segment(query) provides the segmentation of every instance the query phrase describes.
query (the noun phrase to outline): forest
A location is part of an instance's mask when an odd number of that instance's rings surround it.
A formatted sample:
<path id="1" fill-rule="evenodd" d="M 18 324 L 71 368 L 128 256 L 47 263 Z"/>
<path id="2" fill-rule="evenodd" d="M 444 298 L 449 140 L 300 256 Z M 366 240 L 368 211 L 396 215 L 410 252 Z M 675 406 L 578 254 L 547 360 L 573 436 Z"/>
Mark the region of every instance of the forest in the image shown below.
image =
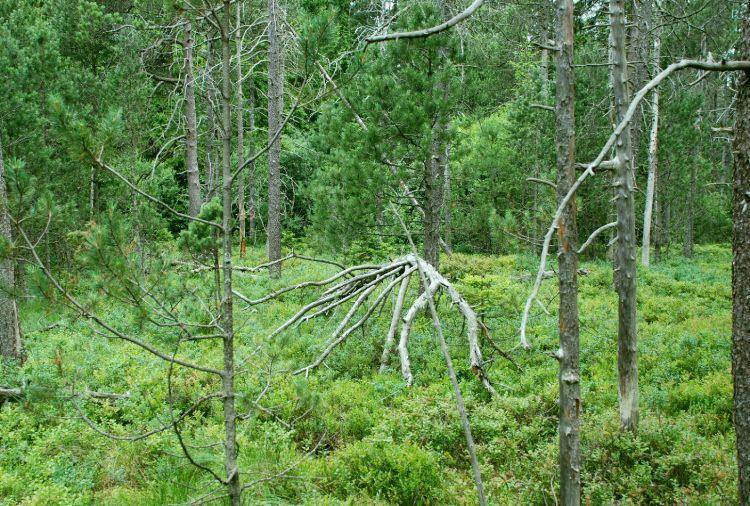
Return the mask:
<path id="1" fill-rule="evenodd" d="M 750 504 L 750 0 L 0 0 L 0 505 L 427 505 Z"/>

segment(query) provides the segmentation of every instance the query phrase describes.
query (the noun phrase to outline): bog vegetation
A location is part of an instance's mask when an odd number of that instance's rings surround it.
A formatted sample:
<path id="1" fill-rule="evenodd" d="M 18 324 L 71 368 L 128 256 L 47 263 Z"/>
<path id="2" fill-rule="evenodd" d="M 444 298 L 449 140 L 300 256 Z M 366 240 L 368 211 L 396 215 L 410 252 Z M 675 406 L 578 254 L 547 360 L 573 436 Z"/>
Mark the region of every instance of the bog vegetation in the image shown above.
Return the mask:
<path id="1" fill-rule="evenodd" d="M 450 0 L 0 0 L 0 417 L 0 505 L 161 504 L 737 504 L 750 504 L 750 57 L 750 4 L 745 0 L 541 0 L 461 3 Z"/>

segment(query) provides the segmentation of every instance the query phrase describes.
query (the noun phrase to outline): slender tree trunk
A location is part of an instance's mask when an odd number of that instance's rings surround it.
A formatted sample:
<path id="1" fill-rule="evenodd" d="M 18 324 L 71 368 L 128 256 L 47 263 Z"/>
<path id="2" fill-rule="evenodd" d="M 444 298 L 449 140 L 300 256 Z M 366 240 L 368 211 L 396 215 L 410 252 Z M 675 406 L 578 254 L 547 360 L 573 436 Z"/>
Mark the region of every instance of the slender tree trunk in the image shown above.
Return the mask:
<path id="1" fill-rule="evenodd" d="M 236 60 L 237 80 L 236 93 L 237 115 L 237 150 L 238 166 L 242 166 L 244 162 L 244 104 L 243 87 L 242 62 L 242 33 L 240 29 L 241 25 L 242 6 L 242 2 L 237 2 L 236 9 L 236 27 L 235 31 L 236 47 Z M 237 186 L 240 252 L 240 256 L 244 257 L 246 250 L 246 208 L 245 191 L 246 187 L 245 176 L 245 168 L 238 175 Z"/>
<path id="2" fill-rule="evenodd" d="M 269 21 L 268 34 L 268 134 L 271 145 L 268 151 L 269 170 L 268 187 L 267 254 L 270 261 L 279 260 L 281 253 L 281 170 L 280 164 L 281 135 L 276 136 L 281 126 L 281 116 L 283 108 L 283 51 L 279 33 L 281 13 L 276 0 L 268 0 Z M 269 268 L 270 276 L 279 278 L 281 271 L 281 264 L 277 263 Z"/>
<path id="3" fill-rule="evenodd" d="M 653 0 L 633 0 L 633 19 L 631 37 L 631 44 L 634 63 L 633 68 L 634 70 L 627 96 L 632 96 L 633 92 L 641 89 L 646 83 L 648 79 L 649 44 L 649 36 L 652 26 Z M 645 114 L 643 105 L 641 104 L 629 126 L 631 134 L 632 169 L 637 172 L 640 151 L 641 137 Z"/>
<path id="4" fill-rule="evenodd" d="M 1 259 L 0 264 L 0 301 L 0 354 L 2 358 L 22 361 L 24 357 L 23 342 L 19 320 L 17 304 L 13 292 L 15 288 L 15 263 L 13 259 Z M 12 233 L 10 217 L 8 213 L 8 200 L 5 179 L 5 171 L 1 142 L 0 145 L 0 234 L 9 244 L 12 240 Z"/>
<path id="5" fill-rule="evenodd" d="M 733 264 L 732 275 L 733 297 L 732 351 L 732 369 L 734 385 L 734 419 L 736 434 L 739 494 L 739 504 L 750 505 L 750 73 L 743 73 L 739 77 L 736 105 L 736 121 L 734 129 L 733 232 Z M 742 38 L 738 48 L 741 59 L 750 59 L 750 1 L 748 1 L 743 23 Z"/>
<path id="6" fill-rule="evenodd" d="M 685 230 L 682 254 L 687 258 L 692 258 L 694 254 L 694 217 L 695 193 L 697 190 L 697 172 L 696 165 L 700 157 L 700 149 L 696 147 L 690 166 L 690 187 L 686 197 L 685 222 Z"/>
<path id="7" fill-rule="evenodd" d="M 580 505 L 581 493 L 580 417 L 581 401 L 580 386 L 577 269 L 577 248 L 578 236 L 576 216 L 576 200 L 574 196 L 563 211 L 558 229 L 559 239 L 559 326 L 560 348 L 556 355 L 560 365 L 559 374 L 560 404 L 559 423 L 560 493 L 563 505 Z M 557 197 L 559 203 L 563 200 L 575 180 L 575 151 L 576 147 L 575 118 L 574 31 L 574 0 L 557 0 L 556 11 L 559 52 L 555 55 L 556 77 L 556 106 Z"/>
<path id="8" fill-rule="evenodd" d="M 424 259 L 435 268 L 439 268 L 440 246 L 440 232 L 441 210 L 444 189 L 443 185 L 444 167 L 441 163 L 444 150 L 444 126 L 442 114 L 438 112 L 439 116 L 433 127 L 429 162 L 425 164 L 426 169 L 425 180 L 425 192 L 424 241 Z"/>
<path id="9" fill-rule="evenodd" d="M 214 83 L 212 78 L 213 74 L 214 60 L 214 47 L 211 34 L 209 34 L 209 39 L 207 43 L 206 68 L 207 77 L 206 80 L 207 114 L 207 124 L 208 132 L 206 144 L 206 165 L 208 173 L 207 178 L 206 201 L 211 200 L 215 194 L 218 182 L 218 170 L 216 166 L 217 161 L 216 148 L 217 133 L 216 121 Z"/>
<path id="10" fill-rule="evenodd" d="M 231 59 L 230 48 L 231 4 L 230 0 L 224 0 L 224 5 L 221 28 L 222 66 L 222 87 L 221 91 L 223 147 L 222 152 L 222 201 L 223 205 L 222 232 L 222 262 L 223 284 L 221 322 L 223 337 L 223 363 L 224 367 L 222 376 L 224 424 L 225 428 L 225 469 L 228 493 L 232 506 L 239 506 L 241 501 L 241 486 L 237 460 L 236 421 L 234 379 L 234 342 L 232 276 L 233 271 L 232 260 L 232 203 L 233 199 L 231 157 Z"/>
<path id="11" fill-rule="evenodd" d="M 649 161 L 649 166 L 644 215 L 642 246 L 642 264 L 649 267 L 650 261 L 650 247 L 653 209 L 654 203 L 656 183 L 658 175 L 658 149 L 659 111 L 660 90 L 657 86 L 653 92 L 652 117 L 648 151 Z M 653 34 L 654 40 L 652 54 L 652 75 L 657 75 L 660 71 L 661 35 L 661 26 L 656 26 L 653 30 Z"/>
<path id="12" fill-rule="evenodd" d="M 444 240 L 451 250 L 453 246 L 452 241 L 453 230 L 452 229 L 452 207 L 451 184 L 450 161 L 450 147 L 448 143 L 446 143 L 444 151 L 444 157 L 442 161 L 443 169 L 443 201 L 442 205 L 443 211 L 443 215 L 442 219 L 443 223 L 443 232 Z"/>
<path id="13" fill-rule="evenodd" d="M 618 317 L 618 362 L 619 384 L 620 422 L 623 430 L 635 431 L 638 425 L 639 409 L 636 321 L 636 265 L 634 191 L 630 130 L 626 128 L 620 136 L 616 145 L 616 173 L 614 183 L 617 220 L 617 239 L 614 251 L 614 278 L 619 300 Z M 625 38 L 624 0 L 609 0 L 610 28 L 610 41 L 612 61 L 612 77 L 615 105 L 616 123 L 620 122 L 624 116 L 629 104 L 629 98 L 627 94 L 627 68 Z"/>
<path id="14" fill-rule="evenodd" d="M 200 179 L 198 161 L 197 118 L 196 111 L 194 70 L 193 65 L 193 56 L 194 40 L 192 32 L 192 22 L 186 18 L 183 43 L 185 72 L 184 89 L 186 132 L 186 162 L 188 193 L 188 214 L 194 217 L 198 215 L 202 204 L 201 200 Z"/>
<path id="15" fill-rule="evenodd" d="M 257 201 L 256 167 L 254 161 L 251 161 L 245 169 L 247 173 L 247 216 L 248 235 L 253 237 L 253 244 L 255 244 L 256 233 Z M 249 110 L 249 132 L 252 134 L 255 130 L 255 117 L 256 95 L 254 80 L 252 74 L 248 76 L 249 88 L 248 106 Z M 252 158 L 255 156 L 254 142 L 252 136 L 249 143 L 249 157 Z"/>

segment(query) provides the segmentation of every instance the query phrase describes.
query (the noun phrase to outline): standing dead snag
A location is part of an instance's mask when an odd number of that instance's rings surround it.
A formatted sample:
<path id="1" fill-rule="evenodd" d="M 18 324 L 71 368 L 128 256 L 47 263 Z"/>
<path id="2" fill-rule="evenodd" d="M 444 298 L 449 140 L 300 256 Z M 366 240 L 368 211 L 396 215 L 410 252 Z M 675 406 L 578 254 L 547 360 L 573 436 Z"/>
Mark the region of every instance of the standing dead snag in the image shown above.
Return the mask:
<path id="1" fill-rule="evenodd" d="M 574 195 L 564 207 L 558 232 L 559 238 L 559 306 L 558 323 L 560 347 L 555 356 L 559 362 L 559 380 L 560 402 L 558 428 L 559 440 L 560 496 L 564 505 L 579 505 L 581 497 L 580 410 L 581 402 L 579 352 L 579 330 L 577 270 L 578 260 L 577 244 L 578 240 L 576 199 Z M 556 95 L 555 116 L 556 120 L 557 200 L 561 203 L 575 180 L 575 159 L 576 151 L 575 118 L 574 27 L 574 0 L 557 0 L 556 11 L 556 20 L 558 39 L 555 57 L 556 77 Z"/>
<path id="2" fill-rule="evenodd" d="M 252 300 L 235 291 L 234 295 L 249 305 L 258 305 L 288 292 L 309 286 L 330 286 L 315 300 L 307 304 L 272 332 L 270 339 L 291 327 L 324 315 L 352 300 L 351 306 L 326 343 L 324 349 L 315 361 L 293 373 L 308 374 L 323 363 L 330 354 L 350 337 L 354 331 L 363 326 L 381 305 L 385 303 L 389 294 L 399 285 L 399 290 L 393 309 L 390 328 L 386 337 L 380 365 L 381 372 L 385 370 L 393 350 L 396 333 L 401 320 L 400 340 L 397 347 L 404 379 L 408 386 L 413 382 L 408 354 L 408 344 L 413 322 L 420 310 L 427 306 L 428 298 L 424 293 L 417 297 L 402 316 L 411 279 L 421 269 L 429 281 L 431 296 L 443 289 L 466 321 L 470 366 L 473 372 L 491 394 L 497 394 L 486 373 L 478 336 L 479 323 L 475 312 L 454 286 L 426 261 L 413 253 L 381 265 L 365 265 L 348 268 L 322 281 L 310 281 L 283 288 L 256 300 Z M 360 309 L 365 311 L 359 319 L 354 319 Z M 365 272 L 346 277 L 358 271 Z"/>
<path id="3" fill-rule="evenodd" d="M 630 128 L 625 128 L 619 134 L 615 148 L 615 174 L 613 182 L 615 189 L 615 203 L 617 214 L 616 238 L 614 256 L 614 279 L 619 301 L 618 308 L 618 362 L 620 418 L 621 427 L 626 430 L 637 430 L 639 411 L 636 318 L 636 257 L 634 195 L 635 186 Z M 612 60 L 612 81 L 615 103 L 615 115 L 618 123 L 622 121 L 627 112 L 629 99 L 627 88 L 627 65 L 625 35 L 625 13 L 623 0 L 610 0 L 610 41 Z"/>

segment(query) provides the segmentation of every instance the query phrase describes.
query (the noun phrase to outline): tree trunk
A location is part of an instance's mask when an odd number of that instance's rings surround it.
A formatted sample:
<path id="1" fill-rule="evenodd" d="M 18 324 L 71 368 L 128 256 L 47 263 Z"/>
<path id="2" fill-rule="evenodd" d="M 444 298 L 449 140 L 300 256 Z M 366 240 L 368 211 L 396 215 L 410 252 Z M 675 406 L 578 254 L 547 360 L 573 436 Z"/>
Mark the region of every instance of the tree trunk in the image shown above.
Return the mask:
<path id="1" fill-rule="evenodd" d="M 248 236 L 252 236 L 254 245 L 256 234 L 257 198 L 256 169 L 254 160 L 248 164 L 245 170 L 247 171 L 247 202 L 246 207 L 248 215 L 247 218 Z M 254 80 L 251 73 L 248 77 L 249 85 L 249 91 L 248 104 L 249 112 L 249 132 L 252 134 L 255 130 L 255 116 L 256 96 Z M 249 145 L 249 157 L 252 159 L 255 155 L 254 142 L 252 136 Z"/>
<path id="2" fill-rule="evenodd" d="M 193 65 L 193 54 L 194 40 L 192 32 L 192 25 L 190 20 L 186 19 L 183 42 L 185 74 L 184 89 L 186 132 L 186 162 L 188 193 L 188 214 L 193 217 L 199 215 L 202 204 L 201 200 L 200 181 L 198 161 L 197 118 L 196 111 L 195 92 L 194 87 L 195 83 Z"/>
<path id="3" fill-rule="evenodd" d="M 214 47 L 211 34 L 209 34 L 207 45 L 206 66 L 207 77 L 206 82 L 207 124 L 208 132 L 206 144 L 206 165 L 208 173 L 207 178 L 206 201 L 210 201 L 214 196 L 218 183 L 216 147 L 217 133 L 216 122 L 214 85 L 212 77 L 212 72 L 214 65 Z"/>
<path id="4" fill-rule="evenodd" d="M 242 2 L 237 2 L 236 9 L 236 27 L 235 31 L 236 47 L 236 54 L 237 84 L 236 88 L 237 120 L 237 149 L 238 167 L 242 166 L 244 162 L 244 108 L 242 62 L 242 33 L 240 29 L 241 25 L 242 6 Z M 237 185 L 239 230 L 240 252 L 240 256 L 244 257 L 246 249 L 246 232 L 245 169 L 244 168 L 238 175 Z"/>
<path id="5" fill-rule="evenodd" d="M 559 326 L 560 348 L 556 355 L 559 361 L 560 410 L 559 414 L 560 494 L 563 505 L 580 505 L 581 493 L 580 468 L 581 464 L 580 445 L 580 413 L 581 405 L 580 386 L 577 269 L 577 242 L 576 201 L 574 196 L 563 211 L 558 229 L 559 239 Z M 555 56 L 556 76 L 556 106 L 557 197 L 559 203 L 563 200 L 576 178 L 575 171 L 575 77 L 573 64 L 574 58 L 574 0 L 557 0 L 557 17 L 558 51 Z"/>
<path id="6" fill-rule="evenodd" d="M 17 304 L 13 292 L 15 288 L 15 263 L 13 259 L 0 259 L 0 356 L 7 359 L 22 361 L 24 357 L 23 342 L 19 320 Z M 12 233 L 10 217 L 8 213 L 8 200 L 5 179 L 5 170 L 2 151 L 2 146 L 0 142 L 0 234 L 9 244 L 12 240 Z"/>
<path id="7" fill-rule="evenodd" d="M 696 147 L 693 159 L 690 164 L 690 187 L 686 197 L 685 222 L 685 230 L 682 254 L 687 258 L 692 258 L 694 254 L 694 219 L 695 193 L 697 190 L 697 172 L 696 165 L 700 157 L 700 149 Z"/>
<path id="8" fill-rule="evenodd" d="M 236 423 L 234 380 L 234 346 L 232 276 L 232 203 L 233 199 L 231 157 L 231 83 L 230 72 L 231 64 L 230 45 L 231 5 L 230 0 L 224 0 L 224 9 L 221 28 L 222 64 L 222 88 L 221 92 L 223 145 L 222 154 L 222 200 L 223 206 L 222 229 L 222 262 L 223 284 L 221 322 L 223 337 L 223 372 L 222 376 L 224 424 L 225 430 L 225 466 L 227 489 L 232 506 L 239 506 L 241 501 L 241 486 L 237 460 Z"/>
<path id="9" fill-rule="evenodd" d="M 440 247 L 440 231 L 441 213 L 444 189 L 444 166 L 440 161 L 444 160 L 445 128 L 443 115 L 440 111 L 433 127 L 429 162 L 425 164 L 426 169 L 425 178 L 425 196 L 424 237 L 424 259 L 437 269 L 439 265 Z"/>
<path id="10" fill-rule="evenodd" d="M 736 434 L 739 493 L 739 503 L 743 505 L 750 504 L 750 73 L 743 73 L 739 77 L 736 105 L 736 121 L 734 129 L 733 236 L 733 264 L 732 275 L 733 297 L 732 351 L 732 369 L 734 385 L 734 419 Z M 750 1 L 748 1 L 743 23 L 742 37 L 739 49 L 740 59 L 750 59 Z"/>
<path id="11" fill-rule="evenodd" d="M 641 89 L 648 80 L 649 42 L 649 34 L 652 28 L 653 0 L 634 0 L 633 5 L 633 19 L 631 37 L 631 44 L 634 63 L 633 67 L 634 71 L 631 81 L 631 86 L 628 92 L 628 96 L 632 96 L 633 92 Z M 643 105 L 641 104 L 629 126 L 631 134 L 632 170 L 637 171 L 640 149 L 643 120 L 645 114 Z"/>
<path id="12" fill-rule="evenodd" d="M 642 263 L 645 267 L 650 265 L 650 250 L 652 219 L 655 194 L 656 182 L 658 175 L 658 141 L 660 88 L 656 87 L 653 92 L 652 117 L 650 134 L 648 155 L 649 159 L 649 166 L 644 214 L 642 245 Z M 661 26 L 655 26 L 653 32 L 654 39 L 652 57 L 652 75 L 656 76 L 660 71 L 661 37 Z"/>
<path id="13" fill-rule="evenodd" d="M 618 363 L 619 385 L 620 422 L 622 430 L 637 430 L 639 412 L 636 321 L 636 251 L 635 242 L 634 191 L 630 129 L 625 128 L 616 144 L 616 172 L 614 182 L 617 222 L 617 238 L 614 250 L 614 279 L 619 301 L 618 308 Z M 621 123 L 629 104 L 629 98 L 627 94 L 627 68 L 625 38 L 624 0 L 609 0 L 612 83 L 614 95 L 616 123 Z"/>
<path id="14" fill-rule="evenodd" d="M 281 137 L 279 130 L 281 126 L 281 116 L 283 108 L 283 62 L 282 47 L 279 30 L 281 24 L 279 21 L 282 14 L 278 9 L 277 0 L 268 0 L 269 21 L 268 33 L 268 132 L 270 147 L 268 151 L 269 174 L 268 183 L 267 255 L 270 261 L 277 261 L 281 255 L 281 169 L 280 165 Z M 281 273 L 280 261 L 269 268 L 270 276 L 279 277 Z"/>
<path id="15" fill-rule="evenodd" d="M 451 250 L 453 246 L 452 241 L 453 230 L 452 229 L 452 209 L 451 186 L 450 161 L 450 147 L 448 143 L 446 143 L 444 151 L 444 157 L 442 161 L 443 169 L 443 203 L 442 201 L 443 214 L 442 218 L 443 224 L 443 231 L 444 241 Z"/>

